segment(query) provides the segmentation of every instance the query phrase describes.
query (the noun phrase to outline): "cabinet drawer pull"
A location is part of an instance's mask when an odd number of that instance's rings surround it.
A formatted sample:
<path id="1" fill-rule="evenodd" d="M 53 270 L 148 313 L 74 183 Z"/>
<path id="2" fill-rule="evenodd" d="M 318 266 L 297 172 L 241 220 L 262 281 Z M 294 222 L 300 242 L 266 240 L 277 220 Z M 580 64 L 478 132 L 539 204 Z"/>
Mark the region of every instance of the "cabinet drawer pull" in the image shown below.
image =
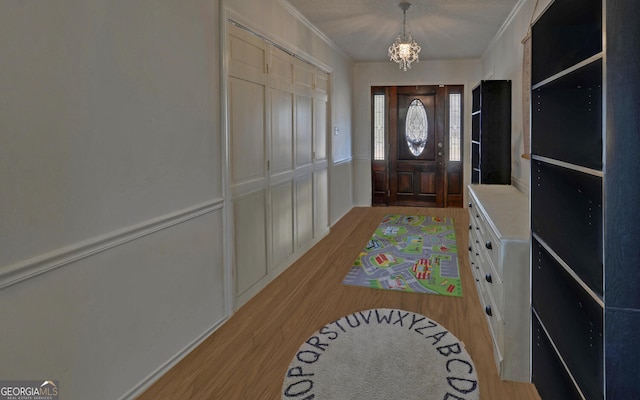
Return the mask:
<path id="1" fill-rule="evenodd" d="M 473 206 L 473 205 L 470 201 L 469 203 L 469 208 L 472 208 Z"/>
<path id="2" fill-rule="evenodd" d="M 470 251 L 472 251 L 472 246 L 469 246 L 468 249 Z"/>
<path id="3" fill-rule="evenodd" d="M 490 283 L 492 283 L 492 277 L 490 273 L 487 273 L 485 276 L 486 281 Z"/>
<path id="4" fill-rule="evenodd" d="M 485 244 L 485 247 L 490 250 L 492 249 L 492 245 L 491 241 L 487 241 Z"/>
<path id="5" fill-rule="evenodd" d="M 485 311 L 487 315 L 492 316 L 492 309 L 490 305 L 488 305 L 485 307 Z"/>
<path id="6" fill-rule="evenodd" d="M 472 230 L 472 226 L 473 225 L 469 224 L 469 230 Z"/>

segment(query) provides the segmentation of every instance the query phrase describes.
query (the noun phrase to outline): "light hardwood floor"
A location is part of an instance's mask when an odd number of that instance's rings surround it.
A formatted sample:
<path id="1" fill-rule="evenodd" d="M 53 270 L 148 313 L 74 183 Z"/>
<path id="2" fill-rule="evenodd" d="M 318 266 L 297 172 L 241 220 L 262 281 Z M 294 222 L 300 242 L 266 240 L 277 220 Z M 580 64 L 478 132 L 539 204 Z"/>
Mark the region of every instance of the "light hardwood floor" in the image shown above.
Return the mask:
<path id="1" fill-rule="evenodd" d="M 499 380 L 495 366 L 487 323 L 482 310 L 469 267 L 468 248 L 468 215 L 466 209 L 441 209 L 394 207 L 356 207 L 335 224 L 329 235 L 296 262 L 239 310 L 221 327 L 141 395 L 139 399 L 184 399 L 263 400 L 279 399 L 284 374 L 300 344 L 319 328 L 329 322 L 359 310 L 375 308 L 398 308 L 428 316 L 448 329 L 464 343 L 476 366 L 479 381 L 481 400 L 540 400 L 535 388 L 532 384 Z M 449 216 L 454 217 L 459 251 L 460 270 L 463 282 L 463 298 L 456 298 L 434 295 L 396 292 L 341 285 L 342 280 L 384 215 L 389 213 L 416 215 Z"/>

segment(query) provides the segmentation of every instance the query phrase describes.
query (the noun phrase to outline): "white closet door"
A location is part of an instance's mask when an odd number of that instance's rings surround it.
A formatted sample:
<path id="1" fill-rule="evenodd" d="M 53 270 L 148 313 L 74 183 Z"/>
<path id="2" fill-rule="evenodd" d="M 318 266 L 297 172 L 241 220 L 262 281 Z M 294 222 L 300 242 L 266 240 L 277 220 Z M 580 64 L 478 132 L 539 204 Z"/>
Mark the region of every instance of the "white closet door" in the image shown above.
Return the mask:
<path id="1" fill-rule="evenodd" d="M 233 211 L 234 267 L 236 298 L 251 297 L 257 289 L 252 290 L 260 280 L 266 277 L 268 273 L 267 197 L 268 193 L 267 158 L 266 150 L 268 143 L 267 126 L 267 97 L 266 44 L 258 38 L 241 29 L 229 24 L 228 28 L 229 82 L 229 97 L 228 101 L 229 115 L 230 186 Z"/>
<path id="2" fill-rule="evenodd" d="M 309 248 L 328 231 L 328 165 L 327 145 L 328 75 L 243 29 L 228 23 L 228 53 L 229 173 L 229 183 L 232 209 L 232 234 L 236 308 L 245 303 Z"/>

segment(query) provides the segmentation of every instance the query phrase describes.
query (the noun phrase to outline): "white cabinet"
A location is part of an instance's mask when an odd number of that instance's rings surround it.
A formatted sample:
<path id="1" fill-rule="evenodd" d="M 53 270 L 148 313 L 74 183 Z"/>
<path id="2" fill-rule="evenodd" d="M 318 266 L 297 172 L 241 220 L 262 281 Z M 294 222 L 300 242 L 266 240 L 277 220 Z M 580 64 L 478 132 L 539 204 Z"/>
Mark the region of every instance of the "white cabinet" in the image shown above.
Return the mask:
<path id="1" fill-rule="evenodd" d="M 507 380 L 530 381 L 530 310 L 529 224 L 528 211 L 528 201 L 526 195 L 509 185 L 469 185 L 469 241 L 470 263 L 478 292 L 494 344 L 494 356 L 500 377 Z"/>

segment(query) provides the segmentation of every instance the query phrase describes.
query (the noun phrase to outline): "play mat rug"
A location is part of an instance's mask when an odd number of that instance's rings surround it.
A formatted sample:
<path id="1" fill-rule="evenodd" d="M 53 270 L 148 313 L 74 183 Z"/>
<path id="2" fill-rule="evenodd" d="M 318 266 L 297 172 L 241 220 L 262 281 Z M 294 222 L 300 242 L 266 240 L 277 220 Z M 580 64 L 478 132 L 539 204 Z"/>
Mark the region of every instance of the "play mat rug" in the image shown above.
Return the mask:
<path id="1" fill-rule="evenodd" d="M 462 297 L 462 290 L 459 271 L 456 240 L 453 219 L 449 217 L 412 216 L 406 215 L 386 215 L 344 279 L 342 284 L 381 289 L 426 293 Z"/>

